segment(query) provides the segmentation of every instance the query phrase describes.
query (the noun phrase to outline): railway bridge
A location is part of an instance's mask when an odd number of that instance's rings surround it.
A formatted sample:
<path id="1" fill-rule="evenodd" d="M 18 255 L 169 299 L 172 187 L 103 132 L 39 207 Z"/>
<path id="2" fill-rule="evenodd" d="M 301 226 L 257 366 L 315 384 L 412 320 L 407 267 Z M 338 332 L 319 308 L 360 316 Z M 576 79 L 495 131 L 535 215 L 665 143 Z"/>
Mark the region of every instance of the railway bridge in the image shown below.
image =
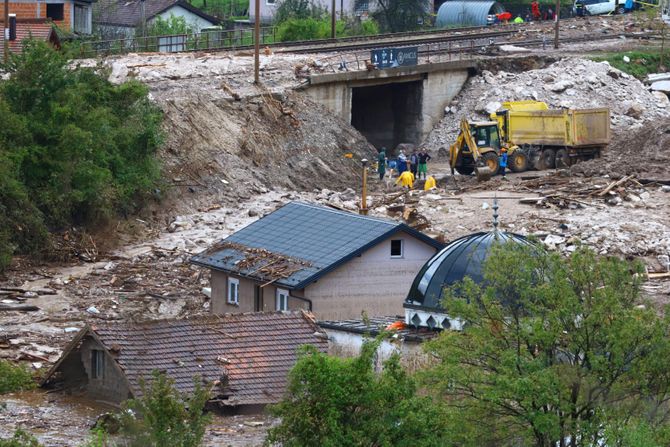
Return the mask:
<path id="1" fill-rule="evenodd" d="M 401 143 L 419 143 L 443 116 L 444 109 L 459 92 L 468 78 L 475 68 L 475 60 L 470 59 L 435 63 L 428 63 L 411 66 L 369 71 L 364 70 L 312 75 L 305 87 L 306 92 L 317 102 L 327 107 L 333 112 L 356 128 L 377 148 L 385 146 L 391 150 Z"/>

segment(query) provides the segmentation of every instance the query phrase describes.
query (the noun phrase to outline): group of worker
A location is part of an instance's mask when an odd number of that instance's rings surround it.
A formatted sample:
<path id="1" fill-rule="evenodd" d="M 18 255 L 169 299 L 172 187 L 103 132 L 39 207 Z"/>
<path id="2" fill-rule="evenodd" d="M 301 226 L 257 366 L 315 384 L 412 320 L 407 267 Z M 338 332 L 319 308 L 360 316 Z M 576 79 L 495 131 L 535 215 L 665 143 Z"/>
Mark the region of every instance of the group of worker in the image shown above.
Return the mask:
<path id="1" fill-rule="evenodd" d="M 386 148 L 382 147 L 378 155 L 378 161 L 377 168 L 379 175 L 379 179 L 383 180 L 386 174 L 387 167 L 398 172 L 398 176 L 397 183 L 410 188 L 413 186 L 415 179 L 420 179 L 423 174 L 423 179 L 427 181 L 432 178 L 427 175 L 428 169 L 427 164 L 431 157 L 424 149 L 417 151 L 415 148 L 408 157 L 401 148 L 396 160 L 388 160 L 386 153 Z"/>
<path id="2" fill-rule="evenodd" d="M 534 0 L 531 4 L 530 14 L 526 14 L 525 19 L 519 15 L 513 19 L 511 12 L 504 12 L 496 14 L 496 22 L 501 23 L 507 23 L 511 21 L 513 23 L 522 23 L 530 21 L 553 20 L 555 19 L 555 13 L 550 7 L 543 11 L 541 9 L 537 0 Z"/>

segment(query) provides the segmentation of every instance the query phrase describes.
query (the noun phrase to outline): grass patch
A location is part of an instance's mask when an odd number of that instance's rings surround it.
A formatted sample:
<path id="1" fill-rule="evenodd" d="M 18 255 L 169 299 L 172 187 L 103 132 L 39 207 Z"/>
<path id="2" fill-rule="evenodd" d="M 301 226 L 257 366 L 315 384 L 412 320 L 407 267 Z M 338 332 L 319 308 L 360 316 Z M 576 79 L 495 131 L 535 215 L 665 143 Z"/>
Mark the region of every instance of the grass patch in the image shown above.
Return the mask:
<path id="1" fill-rule="evenodd" d="M 0 359 L 0 394 L 30 389 L 35 387 L 35 383 L 33 379 L 32 375 L 28 369 L 19 365 L 15 365 L 8 361 Z"/>
<path id="2" fill-rule="evenodd" d="M 607 61 L 612 66 L 639 79 L 644 79 L 650 73 L 656 73 L 660 71 L 660 51 L 632 51 L 612 53 L 607 53 L 601 56 L 594 57 L 591 59 L 598 62 Z M 666 52 L 665 62 L 667 65 L 669 56 Z M 629 58 L 629 62 L 624 62 L 624 56 Z"/>

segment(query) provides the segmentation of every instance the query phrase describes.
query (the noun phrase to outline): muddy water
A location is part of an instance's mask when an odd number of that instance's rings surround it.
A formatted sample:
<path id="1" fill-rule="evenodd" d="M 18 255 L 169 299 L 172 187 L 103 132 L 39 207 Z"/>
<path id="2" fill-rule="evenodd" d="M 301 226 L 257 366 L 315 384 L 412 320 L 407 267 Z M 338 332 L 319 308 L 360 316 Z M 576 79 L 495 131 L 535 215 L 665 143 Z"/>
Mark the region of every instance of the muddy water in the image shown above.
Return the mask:
<path id="1" fill-rule="evenodd" d="M 60 393 L 46 393 L 43 389 L 25 392 L 7 394 L 0 397 L 0 438 L 9 437 L 19 428 L 31 433 L 42 443 L 46 446 L 77 446 L 83 444 L 89 435 L 91 426 L 100 414 L 110 411 L 111 407 Z"/>

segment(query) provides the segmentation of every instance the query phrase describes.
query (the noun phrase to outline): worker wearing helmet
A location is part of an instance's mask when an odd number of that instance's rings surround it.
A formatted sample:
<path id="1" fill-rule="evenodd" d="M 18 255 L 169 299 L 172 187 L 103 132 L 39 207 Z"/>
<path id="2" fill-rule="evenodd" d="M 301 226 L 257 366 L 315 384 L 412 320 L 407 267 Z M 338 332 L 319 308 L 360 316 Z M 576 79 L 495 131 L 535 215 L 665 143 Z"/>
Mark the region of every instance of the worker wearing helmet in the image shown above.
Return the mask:
<path id="1" fill-rule="evenodd" d="M 508 158 L 507 149 L 503 146 L 500 151 L 499 164 L 499 169 L 500 167 L 502 177 L 506 180 L 506 170 Z"/>

